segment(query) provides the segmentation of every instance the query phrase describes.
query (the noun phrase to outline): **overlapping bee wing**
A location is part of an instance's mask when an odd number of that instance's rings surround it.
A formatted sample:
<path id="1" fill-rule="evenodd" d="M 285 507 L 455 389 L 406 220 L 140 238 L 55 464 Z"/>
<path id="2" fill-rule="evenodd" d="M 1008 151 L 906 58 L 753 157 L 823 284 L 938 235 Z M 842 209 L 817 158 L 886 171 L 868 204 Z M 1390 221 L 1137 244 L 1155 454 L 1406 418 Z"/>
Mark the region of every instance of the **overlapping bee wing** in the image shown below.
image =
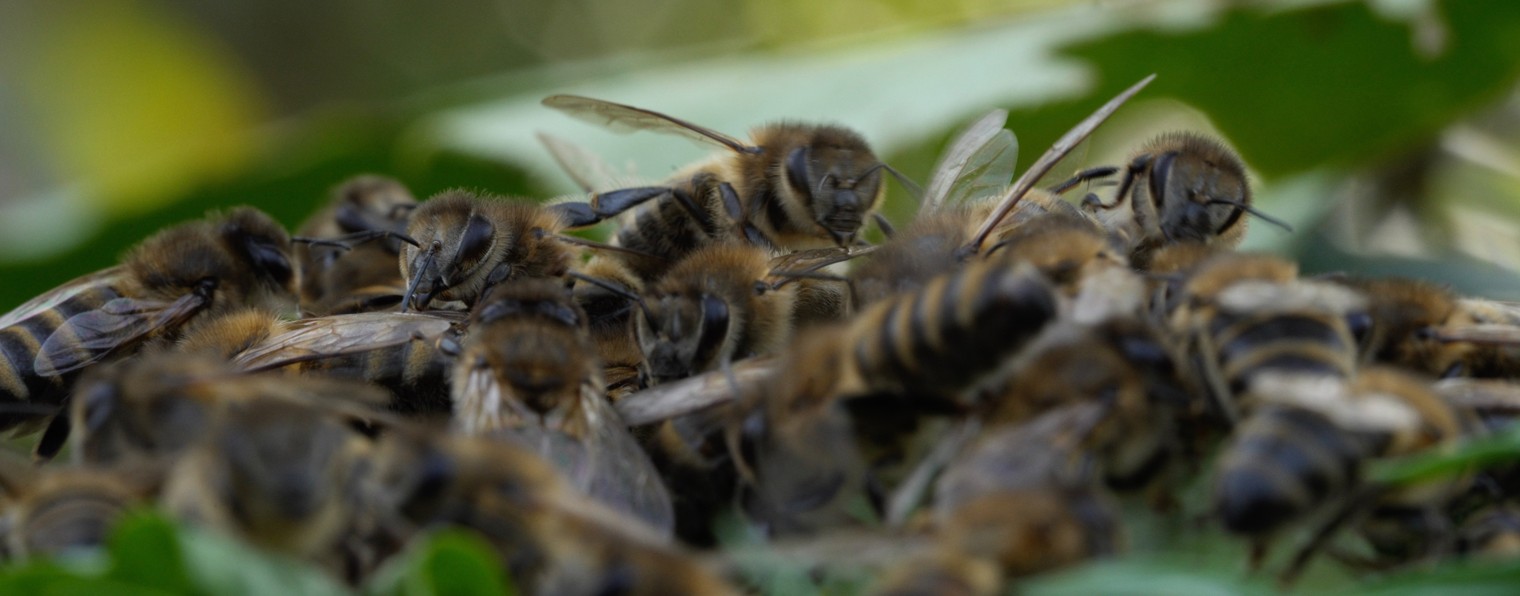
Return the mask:
<path id="1" fill-rule="evenodd" d="M 0 328 L 9 327 L 26 320 L 39 313 L 49 311 L 80 293 L 104 287 L 109 287 L 126 279 L 126 273 L 122 267 L 116 266 L 81 276 L 63 284 L 26 302 L 0 317 Z"/>
<path id="2" fill-rule="evenodd" d="M 1018 150 L 1017 140 L 1011 131 L 1004 128 L 1007 116 L 1006 110 L 991 110 L 973 122 L 952 141 L 935 166 L 919 208 L 921 213 L 929 213 L 948 205 L 993 195 L 1011 182 L 1015 170 Z"/>
<path id="3" fill-rule="evenodd" d="M 123 297 L 111 300 L 97 309 L 76 314 L 68 319 L 44 341 L 34 361 L 34 369 L 40 376 L 58 376 L 101 361 L 123 348 L 135 345 L 162 330 L 177 327 L 209 303 L 209 298 L 193 291 L 171 302 Z"/>
<path id="4" fill-rule="evenodd" d="M 234 364 L 246 370 L 267 370 L 302 362 L 384 348 L 415 340 L 436 339 L 452 329 L 457 322 L 434 313 L 396 313 L 384 312 L 347 314 L 307 319 L 290 323 L 288 329 L 241 353 L 234 360 Z"/>
<path id="5" fill-rule="evenodd" d="M 741 153 L 758 153 L 760 149 L 725 134 L 676 118 L 654 111 L 613 102 L 575 95 L 553 95 L 542 100 L 542 104 L 577 118 L 619 133 L 627 133 L 641 130 L 673 134 L 707 145 L 717 145 Z"/>

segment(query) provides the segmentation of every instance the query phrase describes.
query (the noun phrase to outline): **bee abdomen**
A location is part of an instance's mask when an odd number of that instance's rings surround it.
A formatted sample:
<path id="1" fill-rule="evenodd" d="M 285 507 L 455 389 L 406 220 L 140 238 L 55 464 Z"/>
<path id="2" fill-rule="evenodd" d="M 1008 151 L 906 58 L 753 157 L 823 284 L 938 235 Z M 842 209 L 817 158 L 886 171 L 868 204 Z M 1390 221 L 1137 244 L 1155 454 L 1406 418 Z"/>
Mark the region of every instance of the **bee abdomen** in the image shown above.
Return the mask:
<path id="1" fill-rule="evenodd" d="M 1056 316 L 1056 301 L 1048 282 L 1028 269 L 1016 270 L 990 264 L 971 267 L 934 281 L 918 292 L 900 295 L 884 304 L 881 316 L 859 318 L 856 324 L 869 326 L 866 333 L 857 335 L 856 355 L 864 369 L 876 371 L 879 379 L 895 387 L 882 387 L 916 393 L 940 394 L 957 392 L 973 384 L 981 376 L 996 369 L 1005 359 L 1022 347 Z"/>
<path id="2" fill-rule="evenodd" d="M 1222 457 L 1214 492 L 1215 505 L 1226 528 L 1238 534 L 1257 535 L 1273 532 L 1308 512 L 1331 496 L 1342 493 L 1356 481 L 1365 447 L 1352 436 L 1319 414 L 1299 408 L 1269 407 L 1258 410 L 1237 429 L 1235 438 Z"/>
<path id="3" fill-rule="evenodd" d="M 51 404 L 59 403 L 75 374 L 47 377 L 38 375 L 34 369 L 42 344 L 72 316 L 99 308 L 110 300 L 121 296 L 109 288 L 101 287 L 84 291 L 65 300 L 50 310 L 43 311 L 0 331 L 0 357 L 4 358 L 0 366 L 0 401 L 33 401 Z M 0 428 L 11 428 L 21 421 L 35 416 L 0 413 Z"/>
<path id="4" fill-rule="evenodd" d="M 26 516 L 24 532 L 20 538 L 29 554 L 57 554 L 77 548 L 94 547 L 102 544 L 115 522 L 125 511 L 126 503 L 111 495 L 92 494 L 88 492 L 77 491 L 54 495 L 52 499 L 30 508 Z"/>
<path id="5" fill-rule="evenodd" d="M 1280 315 L 1263 319 L 1229 322 L 1215 328 L 1215 335 L 1219 343 L 1219 360 L 1233 391 L 1238 392 L 1248 389 L 1250 378 L 1266 371 L 1331 375 L 1346 378 L 1352 375 L 1356 359 L 1356 349 L 1339 320 L 1297 315 Z"/>

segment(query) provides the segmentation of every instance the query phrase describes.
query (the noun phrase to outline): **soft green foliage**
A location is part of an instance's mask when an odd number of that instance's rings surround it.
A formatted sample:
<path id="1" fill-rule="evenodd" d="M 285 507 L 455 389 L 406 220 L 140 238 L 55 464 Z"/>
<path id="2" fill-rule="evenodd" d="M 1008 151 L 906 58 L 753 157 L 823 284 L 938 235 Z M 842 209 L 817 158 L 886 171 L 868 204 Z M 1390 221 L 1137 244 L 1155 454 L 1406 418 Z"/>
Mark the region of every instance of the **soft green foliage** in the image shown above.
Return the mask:
<path id="1" fill-rule="evenodd" d="M 0 569 L 0 593 L 52 595 L 97 594 L 159 595 L 174 594 L 229 595 L 249 594 L 340 595 L 353 593 L 325 572 L 301 562 L 266 553 L 226 537 L 190 528 L 183 528 L 152 512 L 139 512 L 122 519 L 99 557 L 84 554 L 57 561 L 37 560 L 10 563 Z M 516 593 L 488 545 L 476 537 L 458 532 L 443 532 L 415 543 L 407 552 L 388 563 L 388 567 L 364 592 L 386 596 L 507 595 Z"/>
<path id="2" fill-rule="evenodd" d="M 373 594 L 388 596 L 490 596 L 515 594 L 516 590 L 509 578 L 505 576 L 487 544 L 477 536 L 457 531 L 445 531 L 416 546 L 378 575 L 366 591 Z"/>

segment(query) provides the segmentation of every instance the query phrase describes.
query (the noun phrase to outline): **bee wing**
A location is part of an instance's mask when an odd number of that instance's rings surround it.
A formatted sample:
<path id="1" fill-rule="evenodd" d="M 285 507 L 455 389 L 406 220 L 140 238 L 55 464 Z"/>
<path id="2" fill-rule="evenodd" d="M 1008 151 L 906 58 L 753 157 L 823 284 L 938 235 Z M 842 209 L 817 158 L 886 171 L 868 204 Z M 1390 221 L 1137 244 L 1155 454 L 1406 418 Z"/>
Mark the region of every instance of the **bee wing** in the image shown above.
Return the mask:
<path id="1" fill-rule="evenodd" d="M 1018 146 L 1015 136 L 1004 127 L 1007 116 L 1006 110 L 991 110 L 967 127 L 954 139 L 936 164 L 919 210 L 932 213 L 944 205 L 991 195 L 1011 182 L 1015 170 Z"/>
<path id="2" fill-rule="evenodd" d="M 1438 329 L 1435 333 L 1435 337 L 1439 340 L 1445 342 L 1462 342 L 1482 344 L 1505 345 L 1520 345 L 1520 326 L 1505 324 L 1489 323 Z"/>
<path id="3" fill-rule="evenodd" d="M 624 134 L 640 130 L 674 134 L 705 144 L 714 144 L 741 153 L 759 153 L 759 149 L 732 137 L 704 127 L 653 111 L 617 103 L 574 95 L 553 95 L 542 100 L 542 105 L 558 110 L 578 119 Z"/>
<path id="4" fill-rule="evenodd" d="M 631 394 L 618 401 L 614 406 L 617 412 L 628 426 L 640 426 L 673 418 L 734 401 L 740 397 L 723 371 L 714 371 L 669 383 L 660 385 Z M 760 360 L 752 359 L 739 362 L 731 366 L 740 391 L 756 386 L 773 372 L 775 365 L 773 360 L 766 359 Z"/>
<path id="5" fill-rule="evenodd" d="M 101 361 L 120 348 L 136 344 L 156 332 L 177 327 L 207 304 L 209 299 L 198 293 L 189 293 L 172 302 L 133 299 L 124 297 L 111 300 L 97 309 L 76 314 L 63 323 L 43 343 L 34 361 L 34 369 L 40 376 L 58 376 Z"/>
<path id="6" fill-rule="evenodd" d="M 809 277 L 820 277 L 819 272 L 833 265 L 867 255 L 877 250 L 878 245 L 858 248 L 843 248 L 835 247 L 800 250 L 772 258 L 769 262 L 770 272 L 764 281 L 772 288 L 778 288 L 788 282 Z M 820 275 L 826 278 L 831 277 L 826 272 Z"/>
<path id="7" fill-rule="evenodd" d="M 1474 315 L 1479 323 L 1499 323 L 1520 324 L 1520 302 L 1504 301 L 1475 298 L 1463 298 L 1459 300 L 1463 309 Z"/>
<path id="8" fill-rule="evenodd" d="M 289 329 L 241 353 L 232 362 L 245 370 L 267 370 L 302 362 L 373 350 L 401 344 L 416 339 L 430 339 L 439 337 L 454 325 L 450 320 L 428 314 L 383 312 L 336 315 L 301 320 L 290 324 Z"/>
<path id="9" fill-rule="evenodd" d="M 1455 378 L 1437 381 L 1431 386 L 1445 399 L 1459 407 L 1481 413 L 1504 413 L 1510 415 L 1520 414 L 1520 384 L 1506 380 Z"/>
<path id="10" fill-rule="evenodd" d="M 579 413 L 584 419 L 562 422 L 563 426 L 542 423 L 537 416 L 527 411 L 502 388 L 490 367 L 481 367 L 468 374 L 462 400 L 456 406 L 456 419 L 466 425 L 463 430 L 513 442 L 536 453 L 556 468 L 572 486 L 612 509 L 635 516 L 666 534 L 673 530 L 674 513 L 670 497 L 651 461 L 598 389 L 587 385 L 581 389 Z M 497 416 L 502 409 L 515 410 L 506 417 Z M 504 418 L 516 419 L 504 424 Z"/>
<path id="11" fill-rule="evenodd" d="M 589 448 L 586 453 L 588 460 L 585 464 L 591 480 L 586 489 L 593 497 L 633 514 L 663 532 L 668 533 L 674 529 L 674 515 L 671 497 L 654 465 L 644 450 L 628 431 L 626 424 L 609 402 L 594 387 L 585 386 L 581 394 L 590 431 L 587 437 Z"/>
<path id="12" fill-rule="evenodd" d="M 20 305 L 0 318 L 0 329 L 12 326 L 40 313 L 54 308 L 71 298 L 85 291 L 104 286 L 109 286 L 124 279 L 126 275 L 120 266 L 109 268 L 79 277 L 40 295 Z"/>
<path id="13" fill-rule="evenodd" d="M 568 175 L 583 192 L 590 194 L 615 189 L 639 186 L 644 185 L 630 176 L 619 174 L 617 170 L 596 154 L 566 139 L 539 131 L 536 136 L 545 147 L 558 166 Z"/>
<path id="14" fill-rule="evenodd" d="M 983 243 L 994 228 L 1014 207 L 1026 193 L 1068 153 L 1079 144 L 1120 107 L 1153 80 L 1156 75 L 1152 74 L 1125 90 L 1105 104 L 1062 136 L 1016 180 L 998 200 L 998 205 L 982 224 L 972 241 L 966 246 L 974 253 L 980 251 Z"/>

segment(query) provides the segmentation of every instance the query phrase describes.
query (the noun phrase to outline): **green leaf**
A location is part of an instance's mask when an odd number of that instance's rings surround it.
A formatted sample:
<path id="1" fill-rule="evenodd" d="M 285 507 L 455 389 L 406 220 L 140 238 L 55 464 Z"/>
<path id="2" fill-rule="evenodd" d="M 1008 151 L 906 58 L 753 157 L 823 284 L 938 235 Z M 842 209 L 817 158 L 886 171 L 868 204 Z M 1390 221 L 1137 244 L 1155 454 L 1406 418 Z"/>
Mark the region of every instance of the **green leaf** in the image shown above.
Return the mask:
<path id="1" fill-rule="evenodd" d="M 1203 568 L 1180 559 L 1152 556 L 1088 564 L 1071 570 L 1043 576 L 1020 584 L 1020 592 L 1031 595 L 1084 594 L 1097 595 L 1145 593 L 1178 596 L 1214 596 L 1244 594 L 1269 594 L 1275 592 L 1270 581 L 1259 577 L 1246 579 L 1234 568 Z"/>
<path id="2" fill-rule="evenodd" d="M 108 552 L 111 558 L 111 565 L 106 577 L 126 583 L 171 593 L 191 593 L 192 587 L 185 565 L 175 527 L 162 516 L 146 512 L 138 512 L 128 515 L 119 521 L 108 541 Z"/>
<path id="3" fill-rule="evenodd" d="M 181 532 L 185 564 L 192 582 L 198 593 L 222 595 L 229 594 L 267 594 L 342 595 L 351 593 L 324 572 L 303 562 L 258 550 L 234 539 L 210 532 L 185 527 Z"/>
<path id="4" fill-rule="evenodd" d="M 1447 34 L 1446 47 L 1429 56 L 1418 51 L 1409 25 L 1378 17 L 1367 2 L 1339 3 L 1292 11 L 1234 10 L 1209 27 L 1184 32 L 1136 30 L 1072 46 L 1065 52 L 1101 68 L 1102 86 L 1094 95 L 1103 98 L 1151 72 L 1160 74 L 1145 96 L 1173 96 L 1205 111 L 1255 169 L 1270 177 L 1324 166 L 1357 164 L 1403 151 L 1428 138 L 1456 119 L 1498 99 L 1513 88 L 1520 71 L 1520 11 L 1508 0 L 1464 0 L 1439 3 Z M 1036 148 L 1055 136 L 1029 136 L 1016 116 L 1009 119 L 1013 127 Z"/>
<path id="5" fill-rule="evenodd" d="M 1399 573 L 1366 583 L 1356 591 L 1360 594 L 1382 596 L 1411 596 L 1431 594 L 1494 595 L 1514 594 L 1520 582 L 1520 562 L 1509 561 L 1500 563 L 1474 563 L 1464 562 L 1450 563 L 1428 570 Z"/>
<path id="6" fill-rule="evenodd" d="M 1499 434 L 1480 438 L 1465 442 L 1452 448 L 1428 451 L 1401 458 L 1376 462 L 1369 471 L 1368 478 L 1375 482 L 1396 486 L 1417 483 L 1425 480 L 1458 474 L 1491 464 L 1520 460 L 1520 426 Z"/>
<path id="7" fill-rule="evenodd" d="M 407 553 L 377 573 L 366 592 L 394 596 L 417 596 L 472 595 L 488 596 L 516 594 L 516 587 L 503 572 L 493 549 L 479 537 L 462 531 L 442 531 L 410 548 Z"/>

